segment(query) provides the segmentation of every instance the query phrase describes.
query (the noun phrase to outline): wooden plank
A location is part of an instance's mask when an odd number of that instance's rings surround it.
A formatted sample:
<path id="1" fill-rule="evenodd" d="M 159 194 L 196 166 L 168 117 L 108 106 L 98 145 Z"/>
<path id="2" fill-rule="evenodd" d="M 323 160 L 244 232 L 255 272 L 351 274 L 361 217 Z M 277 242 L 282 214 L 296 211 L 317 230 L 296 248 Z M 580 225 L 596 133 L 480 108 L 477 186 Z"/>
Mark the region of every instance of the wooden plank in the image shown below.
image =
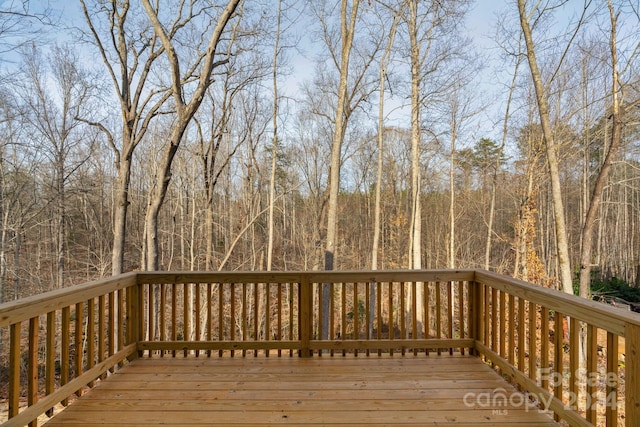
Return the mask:
<path id="1" fill-rule="evenodd" d="M 54 391 L 55 383 L 55 366 L 56 350 L 55 346 L 56 328 L 56 313 L 54 312 L 47 313 L 46 328 L 46 339 L 45 378 L 45 394 L 50 394 Z M 49 417 L 53 415 L 53 410 L 49 409 L 46 413 Z"/>
<path id="2" fill-rule="evenodd" d="M 626 379 L 625 386 L 625 426 L 630 427 L 640 425 L 640 327 L 632 324 L 627 324 L 625 334 L 625 361 L 626 359 L 625 374 Z"/>
<path id="3" fill-rule="evenodd" d="M 606 383 L 606 409 L 605 413 L 606 421 L 606 427 L 612 427 L 617 426 L 618 410 L 617 406 L 618 394 L 618 383 L 619 379 L 618 366 L 618 336 L 608 331 L 607 336 L 607 358 L 606 362 L 607 366 L 607 375 L 609 379 Z M 628 375 L 626 378 L 632 379 Z"/>
<path id="4" fill-rule="evenodd" d="M 512 423 L 521 421 L 520 413 L 514 411 L 503 414 L 493 414 L 491 410 L 458 412 L 444 411 L 354 411 L 344 410 L 301 412 L 284 412 L 278 410 L 273 411 L 227 412 L 212 412 L 202 411 L 194 413 L 185 411 L 167 412 L 162 411 L 136 412 L 128 412 L 126 421 L 139 425 L 237 425 L 272 425 L 276 424 L 301 425 L 352 425 L 356 424 L 361 425 L 455 425 L 496 426 L 499 421 Z M 104 413 L 88 411 L 62 417 L 64 424 L 51 423 L 51 425 L 71 425 L 104 424 Z M 531 415 L 532 421 L 524 425 L 528 426 L 551 425 L 549 420 Z"/>
<path id="5" fill-rule="evenodd" d="M 311 287 L 311 283 L 306 279 L 299 284 L 299 321 L 300 339 L 301 357 L 310 357 L 310 344 L 312 329 L 311 317 L 313 312 L 313 301 Z"/>
<path id="6" fill-rule="evenodd" d="M 17 416 L 19 409 L 20 387 L 20 374 L 21 362 L 20 358 L 21 354 L 21 323 L 15 323 L 10 326 L 9 364 L 9 386 L 8 417 L 11 418 Z"/>
<path id="7" fill-rule="evenodd" d="M 27 405 L 30 406 L 34 405 L 38 401 L 39 381 L 38 368 L 39 358 L 38 360 L 39 317 L 34 317 L 29 320 L 28 345 L 27 383 Z M 28 427 L 37 427 L 37 420 L 31 420 Z"/>
<path id="8" fill-rule="evenodd" d="M 13 324 L 27 320 L 38 315 L 61 309 L 100 295 L 106 294 L 115 290 L 122 289 L 136 284 L 137 273 L 129 273 L 121 275 L 99 280 L 75 286 L 47 292 L 8 303 L 0 304 L 0 327 L 4 327 Z"/>
<path id="9" fill-rule="evenodd" d="M 496 400 L 487 404 L 477 396 L 522 396 L 477 357 L 444 354 L 439 357 L 421 355 L 417 356 L 278 358 L 152 358 L 138 359 L 119 370 L 49 422 L 50 426 L 133 425 L 281 425 L 382 425 L 519 426 L 556 426 L 548 415 L 523 408 L 519 399 Z"/>
<path id="10" fill-rule="evenodd" d="M 541 307 L 541 325 L 540 338 L 541 344 L 540 355 L 541 359 L 540 366 L 541 369 L 548 370 L 549 366 L 549 310 L 545 307 Z M 542 386 L 545 390 L 549 390 L 549 379 L 547 375 L 543 375 L 541 381 Z"/>
<path id="11" fill-rule="evenodd" d="M 597 337 L 597 328 L 592 325 L 587 325 L 587 340 L 586 363 L 587 377 L 588 379 L 593 372 L 597 374 L 598 370 L 597 365 L 598 360 Z M 586 417 L 591 423 L 596 424 L 597 420 L 597 386 L 594 381 L 587 381 L 586 388 L 587 401 L 590 405 L 586 409 Z"/>
<path id="12" fill-rule="evenodd" d="M 576 412 L 564 404 L 561 399 L 556 396 L 552 396 L 549 392 L 541 387 L 533 380 L 503 359 L 484 344 L 478 344 L 480 351 L 501 369 L 503 374 L 507 375 L 529 393 L 540 401 L 548 405 L 546 409 L 554 411 L 556 415 L 567 421 L 570 425 L 575 426 L 593 427 L 593 425 Z"/>
<path id="13" fill-rule="evenodd" d="M 195 272 L 190 271 L 178 272 L 136 272 L 137 283 L 184 283 L 189 282 L 210 283 L 248 283 L 259 282 L 282 283 L 299 283 L 304 280 L 310 283 L 336 283 L 371 282 L 432 281 L 474 280 L 474 270 L 375 270 L 343 271 L 333 270 L 335 271 L 291 272 Z"/>
<path id="14" fill-rule="evenodd" d="M 534 285 L 523 281 L 483 270 L 476 270 L 475 275 L 476 279 L 490 286 L 543 306 L 555 311 L 559 311 L 567 315 L 589 323 L 620 336 L 624 336 L 627 322 L 640 327 L 640 316 L 630 311 L 571 295 L 552 289 Z"/>
<path id="15" fill-rule="evenodd" d="M 63 386 L 59 388 L 53 393 L 39 400 L 38 402 L 22 411 L 6 423 L 2 427 L 22 426 L 37 418 L 41 414 L 52 406 L 73 394 L 77 390 L 99 377 L 102 373 L 124 360 L 136 351 L 135 345 L 132 344 L 98 364 L 95 365 L 92 369 L 85 372 L 80 376 L 75 378 Z"/>
<path id="16" fill-rule="evenodd" d="M 554 372 L 559 375 L 559 379 L 564 377 L 564 365 L 563 361 L 564 353 L 563 341 L 564 335 L 564 327 L 563 314 L 556 311 L 554 315 L 554 364 L 553 369 L 550 373 Z M 563 397 L 563 388 L 562 381 L 554 381 L 554 395 L 557 400 L 562 401 Z"/>
<path id="17" fill-rule="evenodd" d="M 69 380 L 71 359 L 70 356 L 70 307 L 64 307 L 61 311 L 61 340 L 60 373 L 60 386 L 63 386 L 67 384 Z M 66 406 L 69 400 L 65 399 L 61 401 L 64 406 Z"/>

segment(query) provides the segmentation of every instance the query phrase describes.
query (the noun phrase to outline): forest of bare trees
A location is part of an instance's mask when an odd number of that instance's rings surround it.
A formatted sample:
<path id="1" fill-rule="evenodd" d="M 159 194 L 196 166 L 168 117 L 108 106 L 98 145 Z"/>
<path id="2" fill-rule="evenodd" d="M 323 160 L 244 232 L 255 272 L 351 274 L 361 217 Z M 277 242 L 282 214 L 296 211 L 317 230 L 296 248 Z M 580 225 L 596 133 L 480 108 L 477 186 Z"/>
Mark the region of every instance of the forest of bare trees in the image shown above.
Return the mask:
<path id="1" fill-rule="evenodd" d="M 324 269 L 485 268 L 588 297 L 590 279 L 616 278 L 640 287 L 640 5 L 637 0 L 509 0 L 496 9 L 482 36 L 476 31 L 485 1 L 269 0 L 83 0 L 47 3 L 24 0 L 4 3 L 0 15 L 0 302 L 132 270 L 301 270 Z"/>

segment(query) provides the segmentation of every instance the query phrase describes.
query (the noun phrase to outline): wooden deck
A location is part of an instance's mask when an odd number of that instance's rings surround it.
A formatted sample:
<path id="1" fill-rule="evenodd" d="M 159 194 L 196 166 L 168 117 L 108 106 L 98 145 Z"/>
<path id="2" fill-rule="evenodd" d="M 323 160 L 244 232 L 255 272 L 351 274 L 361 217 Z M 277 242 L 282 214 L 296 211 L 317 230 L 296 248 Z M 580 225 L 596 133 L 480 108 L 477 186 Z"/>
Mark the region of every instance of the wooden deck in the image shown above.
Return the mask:
<path id="1" fill-rule="evenodd" d="M 365 425 L 548 426 L 557 425 L 551 417 L 523 404 L 523 396 L 477 357 L 454 355 L 411 356 L 326 356 L 309 358 L 264 356 L 193 358 L 141 358 L 133 361 L 102 382 L 49 421 L 46 426 L 95 425 L 138 426 L 145 425 L 172 425 L 177 426 L 200 425 Z"/>

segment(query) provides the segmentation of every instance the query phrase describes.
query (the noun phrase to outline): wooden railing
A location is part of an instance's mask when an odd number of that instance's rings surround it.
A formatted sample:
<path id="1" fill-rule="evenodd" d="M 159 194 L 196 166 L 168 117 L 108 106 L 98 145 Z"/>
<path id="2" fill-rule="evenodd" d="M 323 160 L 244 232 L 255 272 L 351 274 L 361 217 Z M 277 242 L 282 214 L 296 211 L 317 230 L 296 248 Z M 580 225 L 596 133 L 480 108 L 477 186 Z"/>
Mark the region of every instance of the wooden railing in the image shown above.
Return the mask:
<path id="1" fill-rule="evenodd" d="M 528 394 L 525 404 L 532 410 L 548 410 L 571 425 L 617 425 L 640 426 L 640 361 L 637 354 L 640 343 L 640 316 L 635 314 L 484 271 L 441 271 L 426 271 L 193 273 L 131 273 L 0 305 L 0 360 L 8 362 L 8 425 L 36 424 L 37 416 L 52 413 L 52 407 L 82 393 L 134 357 L 250 357 L 364 355 L 465 353 L 480 356 Z M 581 360 L 580 342 L 585 349 Z"/>

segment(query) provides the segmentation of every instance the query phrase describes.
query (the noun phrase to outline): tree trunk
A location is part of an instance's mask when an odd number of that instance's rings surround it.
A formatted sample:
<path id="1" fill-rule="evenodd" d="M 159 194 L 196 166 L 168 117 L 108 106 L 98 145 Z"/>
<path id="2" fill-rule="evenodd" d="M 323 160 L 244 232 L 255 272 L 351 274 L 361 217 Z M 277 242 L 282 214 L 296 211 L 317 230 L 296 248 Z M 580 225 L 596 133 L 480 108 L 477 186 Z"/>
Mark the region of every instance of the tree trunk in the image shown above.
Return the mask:
<path id="1" fill-rule="evenodd" d="M 409 255 L 409 269 L 422 269 L 421 187 L 421 165 L 420 161 L 421 151 L 421 125 L 420 121 L 421 115 L 420 103 L 421 71 L 421 62 L 420 45 L 418 41 L 418 15 L 418 0 L 410 0 L 409 5 L 409 17 L 408 28 L 410 40 L 411 58 L 411 190 L 410 242 Z M 416 287 L 415 305 L 416 309 L 415 317 L 418 321 L 417 330 L 422 332 L 423 326 L 421 321 L 424 317 L 423 294 L 424 286 L 417 282 Z"/>
<path id="2" fill-rule="evenodd" d="M 273 256 L 274 226 L 275 185 L 277 168 L 278 131 L 278 111 L 279 101 L 278 96 L 277 73 L 278 58 L 280 34 L 281 18 L 281 12 L 282 0 L 278 0 L 278 8 L 276 32 L 274 44 L 272 71 L 273 95 L 273 113 L 272 117 L 273 131 L 271 168 L 269 190 L 268 232 L 266 270 L 270 272 L 272 268 Z"/>
<path id="3" fill-rule="evenodd" d="M 129 190 L 131 174 L 131 159 L 126 157 L 121 160 L 118 170 L 117 185 L 116 189 L 113 225 L 112 269 L 112 276 L 124 273 L 124 257 L 126 241 L 126 226 L 127 214 L 129 203 Z"/>
<path id="4" fill-rule="evenodd" d="M 183 95 L 183 77 L 181 73 L 179 58 L 170 38 L 165 30 L 149 0 L 142 0 L 143 6 L 152 24 L 154 31 L 160 40 L 167 54 L 167 59 L 170 65 L 172 83 L 171 90 L 175 104 L 177 118 L 164 154 L 152 196 L 149 203 L 145 219 L 146 241 L 146 269 L 152 271 L 158 270 L 158 216 L 164 200 L 171 177 L 172 162 L 181 143 L 186 130 L 202 102 L 206 91 L 211 84 L 211 75 L 214 68 L 226 62 L 226 60 L 214 62 L 217 46 L 228 23 L 234 14 L 240 0 L 230 0 L 220 15 L 212 32 L 202 63 L 198 82 L 192 93 L 191 99 L 186 104 Z"/>
<path id="5" fill-rule="evenodd" d="M 614 156 L 621 145 L 622 135 L 622 112 L 620 107 L 619 94 L 621 90 L 619 80 L 616 36 L 617 18 L 612 1 L 608 0 L 608 4 L 611 22 L 610 39 L 611 68 L 612 84 L 611 89 L 612 107 L 610 119 L 612 124 L 611 134 L 608 149 L 604 148 L 605 155 L 592 192 L 582 231 L 582 244 L 580 260 L 579 292 L 581 297 L 590 298 L 590 290 L 593 244 L 596 221 L 599 215 L 603 192 L 609 176 Z"/>
<path id="6" fill-rule="evenodd" d="M 340 70 L 340 78 L 335 118 L 335 124 L 331 154 L 331 164 L 329 178 L 329 195 L 327 209 L 327 229 L 324 258 L 325 270 L 333 270 L 336 253 L 338 199 L 340 183 L 341 153 L 346 125 L 345 108 L 346 110 L 349 62 L 359 4 L 359 0 L 353 0 L 350 12 L 348 10 L 348 0 L 342 0 L 341 13 L 341 38 L 342 42 Z M 323 316 L 321 320 L 322 334 L 321 339 L 328 339 L 330 292 L 331 286 L 325 282 L 322 286 L 322 308 Z"/>
<path id="7" fill-rule="evenodd" d="M 527 50 L 527 58 L 534 86 L 546 151 L 547 157 L 547 163 L 550 175 L 551 189 L 553 204 L 556 246 L 562 291 L 573 295 L 572 275 L 571 271 L 564 205 L 560 180 L 559 163 L 557 157 L 557 150 L 550 118 L 547 94 L 544 87 L 541 74 L 538 65 L 530 26 L 525 8 L 525 0 L 518 0 L 519 15 Z"/>

